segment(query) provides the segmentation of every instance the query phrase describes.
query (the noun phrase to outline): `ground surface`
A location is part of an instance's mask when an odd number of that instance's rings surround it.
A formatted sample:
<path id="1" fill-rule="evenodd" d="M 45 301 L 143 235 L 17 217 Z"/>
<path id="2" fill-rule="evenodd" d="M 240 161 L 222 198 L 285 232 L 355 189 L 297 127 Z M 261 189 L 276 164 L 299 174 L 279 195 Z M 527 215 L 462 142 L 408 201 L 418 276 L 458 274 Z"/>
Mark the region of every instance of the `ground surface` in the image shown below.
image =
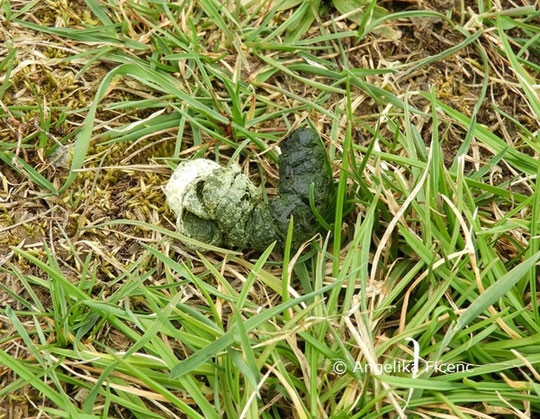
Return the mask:
<path id="1" fill-rule="evenodd" d="M 0 418 L 43 417 L 483 417 L 533 417 L 540 414 L 540 318 L 538 304 L 538 251 L 540 246 L 539 129 L 540 11 L 529 1 L 308 1 L 130 1 L 0 1 Z M 166 205 L 162 188 L 179 159 L 208 158 L 226 165 L 232 158 L 270 198 L 276 195 L 278 145 L 288 132 L 309 123 L 318 130 L 324 142 L 336 183 L 333 210 L 323 216 L 320 232 L 299 255 L 230 250 L 200 254 L 187 250 L 175 235 L 174 217 Z M 392 371 L 380 375 L 366 372 L 365 365 L 412 361 L 413 350 L 405 338 L 414 338 L 420 345 L 421 369 L 417 374 Z M 452 374 L 426 369 L 424 361 L 469 365 L 473 369 Z"/>

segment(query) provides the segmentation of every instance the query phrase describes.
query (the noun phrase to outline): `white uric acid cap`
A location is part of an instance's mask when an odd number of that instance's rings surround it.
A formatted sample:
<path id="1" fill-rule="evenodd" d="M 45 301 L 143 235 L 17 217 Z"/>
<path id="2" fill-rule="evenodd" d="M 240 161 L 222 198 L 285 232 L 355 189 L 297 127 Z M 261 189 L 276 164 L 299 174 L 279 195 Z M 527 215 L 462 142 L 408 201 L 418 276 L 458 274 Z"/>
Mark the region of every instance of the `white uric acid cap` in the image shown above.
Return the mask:
<path id="1" fill-rule="evenodd" d="M 165 192 L 167 203 L 177 216 L 181 219 L 184 206 L 184 195 L 190 190 L 192 185 L 208 177 L 212 172 L 220 167 L 217 163 L 211 160 L 201 158 L 180 163 L 175 170 L 165 188 Z"/>

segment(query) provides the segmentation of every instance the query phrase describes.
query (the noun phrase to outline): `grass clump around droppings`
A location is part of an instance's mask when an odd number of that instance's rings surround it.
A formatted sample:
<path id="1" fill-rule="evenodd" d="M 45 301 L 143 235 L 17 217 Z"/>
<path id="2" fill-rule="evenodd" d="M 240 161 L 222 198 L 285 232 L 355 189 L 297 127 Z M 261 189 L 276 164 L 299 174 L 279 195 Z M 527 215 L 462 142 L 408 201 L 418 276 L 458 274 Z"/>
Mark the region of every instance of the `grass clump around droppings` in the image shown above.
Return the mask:
<path id="1" fill-rule="evenodd" d="M 456 2 L 298 1 L 54 1 L 0 0 L 0 417 L 220 418 L 537 417 L 540 413 L 540 313 L 539 309 L 540 191 L 539 10 L 529 0 Z M 208 247 L 203 255 L 182 245 L 162 190 L 179 161 L 206 158 L 225 166 L 236 163 L 270 201 L 277 196 L 279 144 L 291 131 L 311 125 L 323 139 L 336 189 L 327 214 L 315 214 L 319 232 L 294 253 L 292 222 L 283 251 Z M 418 360 L 418 371 L 397 369 Z"/>

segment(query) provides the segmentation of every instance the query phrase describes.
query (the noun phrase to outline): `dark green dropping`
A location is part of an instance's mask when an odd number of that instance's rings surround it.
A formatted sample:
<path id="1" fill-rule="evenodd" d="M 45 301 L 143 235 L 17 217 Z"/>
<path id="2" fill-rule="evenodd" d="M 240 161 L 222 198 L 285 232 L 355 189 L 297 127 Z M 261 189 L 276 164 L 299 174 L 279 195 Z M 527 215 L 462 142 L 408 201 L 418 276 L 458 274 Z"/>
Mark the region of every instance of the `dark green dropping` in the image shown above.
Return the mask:
<path id="1" fill-rule="evenodd" d="M 263 201 L 260 189 L 254 186 L 247 176 L 242 174 L 239 166 L 219 167 L 193 185 L 184 196 L 183 214 L 179 220 L 179 229 L 182 234 L 208 244 L 264 251 L 272 242 L 276 242 L 275 250 L 282 250 L 285 245 L 290 219 L 294 219 L 293 247 L 297 248 L 317 231 L 318 223 L 310 206 L 310 188 L 313 183 L 315 209 L 322 214 L 326 212 L 332 185 L 332 178 L 326 163 L 326 151 L 316 132 L 310 129 L 303 128 L 295 131 L 282 142 L 279 163 L 278 197 L 268 203 Z M 197 250 L 204 250 L 198 247 L 187 245 Z"/>
<path id="2" fill-rule="evenodd" d="M 318 223 L 310 207 L 309 200 L 310 188 L 313 183 L 315 209 L 322 214 L 326 212 L 332 185 L 332 177 L 326 165 L 326 151 L 316 132 L 307 128 L 296 129 L 281 145 L 281 154 L 279 158 L 279 179 L 278 186 L 279 196 L 268 204 L 263 202 L 258 205 L 249 219 L 245 230 L 250 232 L 249 241 L 252 248 L 261 251 L 267 248 L 270 243 L 277 240 L 277 248 L 282 250 L 285 243 L 291 215 L 294 221 L 293 247 L 297 248 L 300 244 L 308 239 L 316 232 Z"/>

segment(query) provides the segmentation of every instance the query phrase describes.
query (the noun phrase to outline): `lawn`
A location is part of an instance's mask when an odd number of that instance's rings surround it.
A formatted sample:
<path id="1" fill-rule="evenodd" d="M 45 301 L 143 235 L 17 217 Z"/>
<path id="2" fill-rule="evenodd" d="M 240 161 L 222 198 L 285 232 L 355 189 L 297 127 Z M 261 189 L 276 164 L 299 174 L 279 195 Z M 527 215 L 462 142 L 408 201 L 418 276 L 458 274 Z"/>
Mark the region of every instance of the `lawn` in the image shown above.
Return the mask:
<path id="1" fill-rule="evenodd" d="M 533 0 L 392 1 L 360 0 L 179 0 L 0 0 L 0 418 L 429 418 L 540 418 L 540 11 Z M 277 197 L 279 145 L 298 127 L 316 129 L 324 145 L 334 183 L 329 211 L 316 214 L 317 233 L 297 249 L 293 243 L 294 219 L 283 252 L 270 246 L 264 251 L 200 245 L 200 252 L 185 245 L 163 190 L 178 163 L 202 157 L 226 166 L 236 163 L 269 201 Z"/>

